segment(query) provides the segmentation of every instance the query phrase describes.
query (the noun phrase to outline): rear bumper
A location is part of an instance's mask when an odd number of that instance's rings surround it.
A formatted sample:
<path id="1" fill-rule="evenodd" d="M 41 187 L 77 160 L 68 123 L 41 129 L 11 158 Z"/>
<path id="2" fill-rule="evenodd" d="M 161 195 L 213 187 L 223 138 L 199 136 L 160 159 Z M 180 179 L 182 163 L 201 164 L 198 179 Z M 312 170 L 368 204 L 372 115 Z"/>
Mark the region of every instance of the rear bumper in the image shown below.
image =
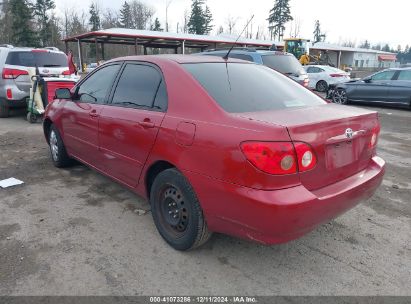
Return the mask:
<path id="1" fill-rule="evenodd" d="M 0 102 L 4 104 L 9 108 L 23 108 L 27 107 L 26 97 L 21 100 L 9 100 L 5 98 L 1 98 L 0 101 Z"/>
<path id="2" fill-rule="evenodd" d="M 302 185 L 286 189 L 271 191 L 257 190 L 227 183 L 189 172 L 184 172 L 192 184 L 200 200 L 210 230 L 248 239 L 267 244 L 283 243 L 299 237 L 314 229 L 317 225 L 327 222 L 357 205 L 361 201 L 367 199 L 372 196 L 381 183 L 385 172 L 385 161 L 378 157 L 374 157 L 366 169 L 346 179 L 315 191 L 309 191 Z"/>

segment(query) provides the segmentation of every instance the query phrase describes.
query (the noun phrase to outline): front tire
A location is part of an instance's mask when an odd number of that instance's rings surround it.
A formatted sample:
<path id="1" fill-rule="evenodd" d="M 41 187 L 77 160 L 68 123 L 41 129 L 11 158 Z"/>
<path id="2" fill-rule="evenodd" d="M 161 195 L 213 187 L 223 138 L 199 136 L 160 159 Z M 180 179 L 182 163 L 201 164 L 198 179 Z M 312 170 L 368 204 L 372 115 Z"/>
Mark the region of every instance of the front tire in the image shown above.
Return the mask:
<path id="1" fill-rule="evenodd" d="M 57 168 L 61 168 L 69 166 L 71 164 L 71 160 L 67 153 L 63 142 L 59 132 L 55 126 L 51 124 L 49 135 L 49 144 L 51 156 L 53 163 Z"/>
<path id="2" fill-rule="evenodd" d="M 183 251 L 193 249 L 202 245 L 212 236 L 208 229 L 204 216 L 197 197 L 192 187 L 185 177 L 177 170 L 173 168 L 174 169 L 168 169 L 160 173 L 156 178 L 151 188 L 150 200 L 154 222 L 160 234 L 168 244 L 177 250 Z"/>
<path id="3" fill-rule="evenodd" d="M 319 92 L 326 92 L 328 90 L 328 86 L 327 82 L 326 82 L 322 80 L 320 81 L 316 84 L 316 90 Z"/>
<path id="4" fill-rule="evenodd" d="M 342 105 L 348 104 L 348 98 L 345 90 L 340 88 L 335 90 L 332 98 L 333 102 L 337 104 L 344 104 Z"/>

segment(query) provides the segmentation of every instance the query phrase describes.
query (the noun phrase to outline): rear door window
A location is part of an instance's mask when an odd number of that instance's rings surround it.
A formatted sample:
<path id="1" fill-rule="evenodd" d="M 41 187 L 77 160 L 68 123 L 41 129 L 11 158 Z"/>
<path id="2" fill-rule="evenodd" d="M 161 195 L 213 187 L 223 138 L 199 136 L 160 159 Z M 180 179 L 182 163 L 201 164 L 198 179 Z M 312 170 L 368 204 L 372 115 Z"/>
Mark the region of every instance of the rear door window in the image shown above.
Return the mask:
<path id="1" fill-rule="evenodd" d="M 289 75 L 298 75 L 305 74 L 305 72 L 302 66 L 299 62 L 294 56 L 290 55 L 276 55 L 272 54 L 274 55 L 262 55 L 262 60 L 264 65 L 268 67 L 276 70 L 284 74 Z"/>
<path id="2" fill-rule="evenodd" d="M 298 107 L 305 107 L 326 104 L 324 100 L 304 88 L 292 80 L 264 66 L 245 63 L 200 63 L 198 64 L 183 64 L 184 68 L 196 79 L 216 102 L 227 112 L 232 113 L 252 112 L 276 110 Z"/>
<path id="3" fill-rule="evenodd" d="M 118 82 L 112 101 L 112 105 L 119 105 L 128 107 L 147 108 L 153 108 L 160 87 L 162 82 L 162 76 L 155 68 L 150 66 L 137 64 L 127 64 Z M 164 107 L 164 87 L 163 86 L 160 94 L 158 102 L 158 106 L 162 108 Z"/>
<path id="4" fill-rule="evenodd" d="M 411 81 L 411 70 L 404 70 L 402 71 L 401 71 L 398 77 L 398 80 L 402 80 Z"/>
<path id="5" fill-rule="evenodd" d="M 396 71 L 392 70 L 388 70 L 390 71 L 384 71 L 376 74 L 372 76 L 372 80 L 377 81 L 391 80 L 396 73 Z"/>
<path id="6" fill-rule="evenodd" d="M 68 61 L 66 55 L 62 53 L 57 53 L 46 51 L 15 51 L 9 53 L 6 60 L 6 64 L 13 65 L 29 67 L 68 67 Z"/>

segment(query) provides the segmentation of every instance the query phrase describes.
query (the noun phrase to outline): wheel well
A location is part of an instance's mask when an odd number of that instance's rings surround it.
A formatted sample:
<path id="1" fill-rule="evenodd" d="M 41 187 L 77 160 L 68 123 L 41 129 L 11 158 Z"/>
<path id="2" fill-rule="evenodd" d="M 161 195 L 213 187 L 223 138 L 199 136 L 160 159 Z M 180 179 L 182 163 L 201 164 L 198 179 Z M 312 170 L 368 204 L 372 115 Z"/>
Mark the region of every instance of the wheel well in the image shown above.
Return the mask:
<path id="1" fill-rule="evenodd" d="M 48 143 L 49 143 L 49 136 L 50 128 L 52 124 L 52 121 L 48 118 L 46 118 L 43 123 L 43 129 L 45 137 Z"/>
<path id="2" fill-rule="evenodd" d="M 158 161 L 151 165 L 146 174 L 145 182 L 147 194 L 147 197 L 150 198 L 151 188 L 155 179 L 157 175 L 166 170 L 171 168 L 175 168 L 176 167 L 172 164 L 166 161 Z"/>

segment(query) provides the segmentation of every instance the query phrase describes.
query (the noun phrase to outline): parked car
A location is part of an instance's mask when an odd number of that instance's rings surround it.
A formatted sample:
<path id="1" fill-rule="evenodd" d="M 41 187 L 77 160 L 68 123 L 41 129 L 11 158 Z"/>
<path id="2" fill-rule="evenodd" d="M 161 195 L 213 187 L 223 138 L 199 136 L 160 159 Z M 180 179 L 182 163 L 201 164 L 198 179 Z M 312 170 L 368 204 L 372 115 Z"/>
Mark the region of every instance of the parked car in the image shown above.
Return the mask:
<path id="1" fill-rule="evenodd" d="M 350 81 L 350 74 L 344 71 L 330 66 L 320 65 L 308 65 L 304 66 L 309 78 L 309 88 L 314 89 L 320 92 L 326 92 L 331 84 L 333 85 Z"/>
<path id="2" fill-rule="evenodd" d="M 64 53 L 54 48 L 20 48 L 9 45 L 4 45 L 0 47 L 0 71 L 2 71 L 2 76 L 0 79 L 0 117 L 8 117 L 10 108 L 23 108 L 27 106 L 26 99 L 29 95 L 31 86 L 31 82 L 29 78 L 28 68 L 38 67 L 40 74 L 47 77 L 65 75 L 70 76 L 67 57 Z"/>
<path id="3" fill-rule="evenodd" d="M 170 245 L 179 250 L 187 250 L 203 244 L 213 232 L 225 233 L 266 244 L 285 242 L 300 237 L 321 223 L 328 221 L 373 195 L 383 178 L 385 162 L 375 154 L 380 126 L 376 112 L 358 108 L 349 108 L 327 102 L 283 75 L 264 66 L 234 59 L 225 60 L 214 56 L 159 55 L 120 58 L 102 65 L 78 83 L 72 90 L 62 89 L 56 91 L 57 99 L 47 106 L 43 127 L 55 167 L 63 167 L 70 164 L 70 158 L 74 158 L 119 182 L 150 201 L 152 214 L 159 233 Z"/>
<path id="4" fill-rule="evenodd" d="M 263 65 L 282 73 L 306 87 L 308 87 L 309 79 L 307 74 L 303 67 L 297 59 L 292 54 L 279 51 L 258 50 L 251 48 L 235 48 L 229 53 L 229 58 L 234 58 L 248 61 Z M 228 50 L 224 49 L 225 50 L 212 50 L 194 55 L 201 55 L 222 57 L 227 54 Z"/>
<path id="5" fill-rule="evenodd" d="M 98 64 L 96 63 L 91 63 L 87 65 L 86 69 L 86 73 L 90 73 L 91 72 L 98 67 Z"/>
<path id="6" fill-rule="evenodd" d="M 333 103 L 344 104 L 352 102 L 381 103 L 400 106 L 411 107 L 411 68 L 392 68 L 374 74 L 361 80 L 340 84 L 335 87 L 332 96 Z"/>

